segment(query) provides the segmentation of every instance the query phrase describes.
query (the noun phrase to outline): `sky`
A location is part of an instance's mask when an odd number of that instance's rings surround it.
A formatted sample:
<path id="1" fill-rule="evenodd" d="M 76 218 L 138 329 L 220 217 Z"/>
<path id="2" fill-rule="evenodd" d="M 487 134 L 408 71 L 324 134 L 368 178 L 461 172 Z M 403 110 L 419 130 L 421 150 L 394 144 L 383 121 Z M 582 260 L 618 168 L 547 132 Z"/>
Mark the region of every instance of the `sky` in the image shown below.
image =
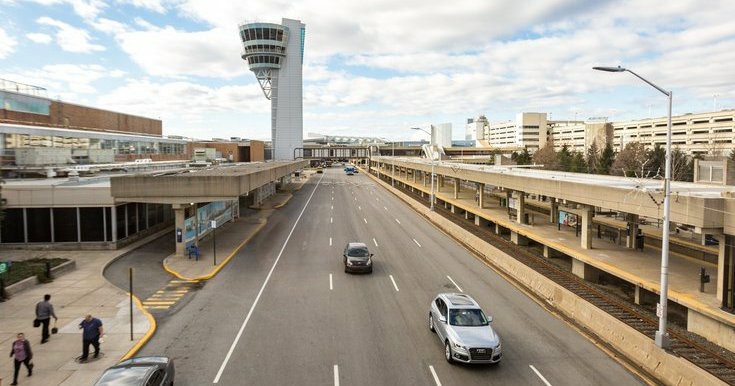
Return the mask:
<path id="1" fill-rule="evenodd" d="M 306 27 L 303 79 L 304 138 L 311 133 L 342 136 L 378 137 L 390 140 L 419 140 L 428 135 L 409 128 L 451 122 L 454 139 L 463 139 L 467 119 L 485 115 L 491 123 L 510 121 L 520 112 L 546 112 L 551 120 L 580 120 L 596 116 L 618 121 L 667 116 L 667 97 L 631 74 L 594 71 L 593 66 L 624 66 L 673 94 L 673 115 L 735 108 L 735 3 L 730 0 L 693 1 L 685 0 L 531 0 L 522 2 L 506 0 L 339 0 L 248 0 L 0 0 L 0 79 L 43 87 L 48 97 L 71 103 L 163 120 L 163 135 L 180 135 L 198 139 L 227 138 L 270 139 L 270 103 L 243 59 L 238 25 L 251 22 L 281 23 L 282 18 L 302 20 Z"/>

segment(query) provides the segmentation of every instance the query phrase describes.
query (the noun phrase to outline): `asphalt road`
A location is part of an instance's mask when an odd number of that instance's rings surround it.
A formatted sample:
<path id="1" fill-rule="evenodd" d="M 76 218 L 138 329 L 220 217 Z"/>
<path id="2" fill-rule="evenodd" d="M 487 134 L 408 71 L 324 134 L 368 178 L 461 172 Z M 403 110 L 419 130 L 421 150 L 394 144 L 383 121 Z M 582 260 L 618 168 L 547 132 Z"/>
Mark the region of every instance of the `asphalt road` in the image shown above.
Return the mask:
<path id="1" fill-rule="evenodd" d="M 218 276 L 193 295 L 183 310 L 160 321 L 157 333 L 139 354 L 165 354 L 175 358 L 177 370 L 176 386 L 216 384 L 223 385 L 631 385 L 644 383 L 571 327 L 548 312 L 363 174 L 348 177 L 336 166 L 308 182 L 285 207 L 275 211 L 264 228 L 241 251 Z M 500 365 L 486 366 L 453 365 L 444 361 L 442 344 L 428 328 L 428 305 L 437 292 L 464 292 L 472 295 L 494 319 L 493 325 L 502 337 L 504 357 Z M 348 241 L 365 241 L 375 254 L 373 275 L 345 275 L 341 252 Z"/>

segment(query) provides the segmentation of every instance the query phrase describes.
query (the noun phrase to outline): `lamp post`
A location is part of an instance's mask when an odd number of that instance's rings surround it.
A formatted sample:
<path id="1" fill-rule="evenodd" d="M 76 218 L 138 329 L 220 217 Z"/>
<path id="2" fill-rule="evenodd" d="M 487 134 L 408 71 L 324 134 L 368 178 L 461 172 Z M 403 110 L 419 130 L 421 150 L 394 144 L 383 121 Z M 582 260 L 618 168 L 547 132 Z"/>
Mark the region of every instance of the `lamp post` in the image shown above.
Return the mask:
<path id="1" fill-rule="evenodd" d="M 668 97 L 668 118 L 665 165 L 664 194 L 664 215 L 661 254 L 661 277 L 660 300 L 656 311 L 659 318 L 659 328 L 655 334 L 655 343 L 659 348 L 668 349 L 670 346 L 670 341 L 666 333 L 667 315 L 668 291 L 669 240 L 670 218 L 670 187 L 672 155 L 671 151 L 672 135 L 672 91 L 667 91 L 632 71 L 628 69 L 619 66 L 615 67 L 593 67 L 594 70 L 610 72 L 629 72 L 638 78 Z"/>
<path id="2" fill-rule="evenodd" d="M 433 143 L 429 142 L 432 148 L 431 154 L 426 155 L 431 157 L 431 187 L 430 206 L 430 210 L 434 212 L 435 192 L 434 184 L 435 176 L 435 157 L 434 152 Z M 419 130 L 424 132 L 432 138 L 431 133 L 424 129 L 417 127 L 413 127 L 412 130 Z"/>
<path id="3" fill-rule="evenodd" d="M 392 141 L 392 175 L 391 182 L 392 187 L 396 186 L 395 185 L 395 141 Z"/>

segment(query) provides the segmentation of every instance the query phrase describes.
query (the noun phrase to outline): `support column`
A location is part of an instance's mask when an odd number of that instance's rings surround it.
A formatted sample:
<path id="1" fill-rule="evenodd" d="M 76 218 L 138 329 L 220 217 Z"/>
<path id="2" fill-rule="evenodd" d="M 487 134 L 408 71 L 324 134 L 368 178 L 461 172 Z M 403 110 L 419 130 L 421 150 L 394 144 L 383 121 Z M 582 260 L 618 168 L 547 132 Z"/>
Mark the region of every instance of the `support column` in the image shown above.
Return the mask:
<path id="1" fill-rule="evenodd" d="M 627 225 L 626 248 L 634 249 L 636 247 L 635 243 L 638 232 L 638 224 L 639 216 L 636 214 L 627 213 L 626 217 Z"/>
<path id="2" fill-rule="evenodd" d="M 525 192 L 517 191 L 516 203 L 517 223 L 522 224 L 527 224 L 525 206 Z"/>
<path id="3" fill-rule="evenodd" d="M 551 224 L 557 224 L 559 219 L 558 218 L 559 215 L 558 204 L 555 197 L 549 197 L 550 201 L 550 216 L 549 216 Z"/>
<path id="4" fill-rule="evenodd" d="M 581 245 L 582 249 L 592 249 L 592 207 L 585 206 L 580 216 L 581 218 Z"/>
<path id="5" fill-rule="evenodd" d="M 453 186 L 454 199 L 459 199 L 459 195 L 461 183 L 461 180 L 458 178 L 454 178 L 454 188 Z"/>
<path id="6" fill-rule="evenodd" d="M 172 208 L 174 212 L 175 228 L 175 256 L 184 256 L 186 245 L 186 230 L 185 221 L 186 207 L 181 204 L 173 204 Z"/>
<path id="7" fill-rule="evenodd" d="M 477 198 L 476 202 L 479 208 L 484 208 L 484 192 L 485 184 L 483 183 L 478 183 L 476 189 L 477 190 L 476 194 Z"/>

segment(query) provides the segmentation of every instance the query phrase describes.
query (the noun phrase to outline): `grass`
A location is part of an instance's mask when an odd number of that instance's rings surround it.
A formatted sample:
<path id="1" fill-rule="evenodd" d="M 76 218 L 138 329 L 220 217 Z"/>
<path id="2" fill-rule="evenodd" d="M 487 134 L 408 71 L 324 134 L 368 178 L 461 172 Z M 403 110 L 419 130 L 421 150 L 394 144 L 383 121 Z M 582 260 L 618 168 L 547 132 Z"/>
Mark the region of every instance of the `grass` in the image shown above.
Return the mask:
<path id="1" fill-rule="evenodd" d="M 57 266 L 69 260 L 68 259 L 62 258 L 33 258 L 21 261 L 14 261 L 10 266 L 5 273 L 0 275 L 3 277 L 6 286 L 19 282 L 29 277 L 38 276 L 42 282 L 51 281 L 52 278 L 46 278 L 46 263 L 48 262 L 52 268 Z"/>

